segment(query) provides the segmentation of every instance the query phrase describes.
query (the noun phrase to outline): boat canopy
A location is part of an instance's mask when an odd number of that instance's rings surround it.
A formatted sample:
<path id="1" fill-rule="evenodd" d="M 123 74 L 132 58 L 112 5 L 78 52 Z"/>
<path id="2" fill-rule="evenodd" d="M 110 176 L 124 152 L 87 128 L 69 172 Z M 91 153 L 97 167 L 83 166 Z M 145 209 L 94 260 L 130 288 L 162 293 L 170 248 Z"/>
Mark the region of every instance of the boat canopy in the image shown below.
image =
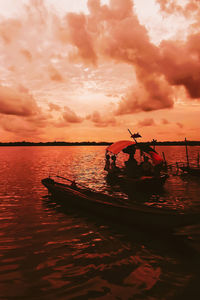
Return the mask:
<path id="1" fill-rule="evenodd" d="M 124 149 L 131 145 L 137 144 L 135 142 L 127 140 L 120 140 L 122 141 L 118 141 L 112 144 L 105 149 L 107 150 L 105 151 L 110 152 L 116 155 Z"/>
<path id="2" fill-rule="evenodd" d="M 161 164 L 163 161 L 162 157 L 152 148 L 150 146 L 143 144 L 133 142 L 135 141 L 124 140 L 120 140 L 122 141 L 118 141 L 112 144 L 106 148 L 106 152 L 111 152 L 111 153 L 116 155 L 122 151 L 123 150 L 130 146 L 135 145 L 137 149 L 140 149 L 141 153 L 145 153 L 149 155 L 152 160 L 153 164 L 156 165 Z"/>

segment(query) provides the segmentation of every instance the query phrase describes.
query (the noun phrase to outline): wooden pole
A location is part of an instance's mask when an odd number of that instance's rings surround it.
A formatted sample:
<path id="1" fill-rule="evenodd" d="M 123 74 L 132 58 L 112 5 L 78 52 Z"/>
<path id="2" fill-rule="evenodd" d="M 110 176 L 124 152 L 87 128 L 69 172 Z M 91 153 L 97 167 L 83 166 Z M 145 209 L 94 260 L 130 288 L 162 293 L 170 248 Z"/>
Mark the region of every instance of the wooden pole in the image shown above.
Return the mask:
<path id="1" fill-rule="evenodd" d="M 155 139 L 152 140 L 153 146 L 154 151 L 155 149 L 157 140 Z"/>
<path id="2" fill-rule="evenodd" d="M 189 158 L 188 154 L 187 141 L 185 137 L 185 142 L 186 152 L 187 166 L 188 168 L 189 166 Z"/>
<path id="3" fill-rule="evenodd" d="M 132 132 L 128 129 L 129 132 L 131 136 L 137 145 L 137 141 L 133 136 Z"/>
<path id="4" fill-rule="evenodd" d="M 165 157 L 165 153 L 163 151 L 162 154 L 164 162 L 165 167 L 167 167 L 167 163 Z"/>
<path id="5" fill-rule="evenodd" d="M 179 166 L 177 161 L 176 164 L 177 170 L 176 175 L 178 175 L 179 170 Z"/>

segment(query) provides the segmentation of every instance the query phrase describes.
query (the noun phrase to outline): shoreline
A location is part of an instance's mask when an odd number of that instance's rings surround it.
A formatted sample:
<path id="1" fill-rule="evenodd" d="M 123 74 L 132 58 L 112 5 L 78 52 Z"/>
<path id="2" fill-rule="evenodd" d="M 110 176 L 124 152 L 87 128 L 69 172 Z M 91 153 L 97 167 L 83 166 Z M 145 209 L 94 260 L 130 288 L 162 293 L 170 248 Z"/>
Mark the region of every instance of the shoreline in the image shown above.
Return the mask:
<path id="1" fill-rule="evenodd" d="M 33 146 L 107 146 L 112 144 L 112 142 L 41 142 L 37 143 L 33 142 L 13 142 L 1 143 L 0 141 L 0 147 L 7 147 L 26 146 L 30 147 Z M 186 146 L 185 141 L 166 141 L 162 142 L 158 142 L 154 143 L 150 142 L 139 142 L 139 144 L 145 144 L 153 146 Z M 187 145 L 190 146 L 200 146 L 200 141 L 187 141 Z"/>

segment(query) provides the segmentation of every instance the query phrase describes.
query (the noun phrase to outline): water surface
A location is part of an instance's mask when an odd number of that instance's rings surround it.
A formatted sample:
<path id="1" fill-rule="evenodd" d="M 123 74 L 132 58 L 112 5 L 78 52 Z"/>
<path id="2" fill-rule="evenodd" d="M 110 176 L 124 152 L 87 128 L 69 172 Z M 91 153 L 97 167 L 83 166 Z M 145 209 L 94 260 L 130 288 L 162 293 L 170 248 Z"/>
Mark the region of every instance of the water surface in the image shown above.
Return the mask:
<path id="1" fill-rule="evenodd" d="M 176 237 L 161 235 L 154 235 L 147 230 L 142 231 L 136 228 L 126 231 L 115 225 L 74 210 L 63 208 L 49 199 L 46 189 L 41 185 L 41 179 L 55 173 L 73 179 L 91 188 L 124 197 L 124 201 L 128 201 L 127 196 L 119 190 L 108 185 L 105 179 L 104 163 L 105 147 L 95 146 L 76 146 L 72 147 L 0 147 L 0 154 L 0 265 L 0 299 L 150 299 L 198 299 L 200 295 L 198 286 L 199 272 L 199 256 L 193 253 L 193 250 Z M 136 196 L 132 201 L 141 202 L 145 205 L 167 207 L 177 210 L 187 210 L 200 211 L 200 180 L 196 178 L 175 176 L 175 168 L 166 183 L 164 191 L 146 196 Z M 173 164 L 177 161 L 185 160 L 185 148 L 180 146 L 172 147 L 157 147 L 160 153 L 164 151 L 167 161 Z M 199 147 L 189 147 L 190 160 L 195 163 Z"/>

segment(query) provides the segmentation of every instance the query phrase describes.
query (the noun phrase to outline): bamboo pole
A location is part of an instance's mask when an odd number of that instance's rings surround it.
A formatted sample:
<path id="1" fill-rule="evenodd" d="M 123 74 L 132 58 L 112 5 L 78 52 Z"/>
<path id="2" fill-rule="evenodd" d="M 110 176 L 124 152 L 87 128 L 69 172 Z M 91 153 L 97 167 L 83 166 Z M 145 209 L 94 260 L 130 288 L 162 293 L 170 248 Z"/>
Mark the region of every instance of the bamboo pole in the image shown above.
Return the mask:
<path id="1" fill-rule="evenodd" d="M 164 164 L 164 168 L 167 169 L 168 168 L 167 163 L 165 156 L 165 153 L 163 151 L 162 153 Z"/>
<path id="2" fill-rule="evenodd" d="M 185 142 L 186 152 L 187 166 L 188 168 L 189 166 L 189 158 L 188 154 L 187 141 L 185 137 Z"/>

